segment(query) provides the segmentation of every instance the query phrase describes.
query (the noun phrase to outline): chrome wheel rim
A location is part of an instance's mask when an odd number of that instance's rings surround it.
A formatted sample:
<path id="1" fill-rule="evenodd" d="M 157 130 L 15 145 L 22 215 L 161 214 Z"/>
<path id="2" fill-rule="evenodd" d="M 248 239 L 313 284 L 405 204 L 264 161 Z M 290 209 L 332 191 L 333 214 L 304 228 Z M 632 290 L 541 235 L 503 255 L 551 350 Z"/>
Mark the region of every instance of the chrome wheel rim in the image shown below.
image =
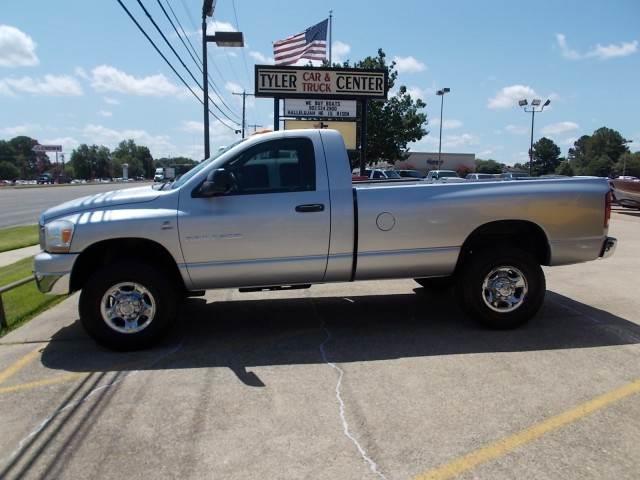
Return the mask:
<path id="1" fill-rule="evenodd" d="M 103 321 L 112 329 L 120 333 L 129 334 L 140 332 L 149 326 L 153 320 L 156 312 L 156 302 L 153 296 L 147 288 L 142 285 L 135 282 L 121 282 L 109 288 L 103 296 L 100 305 L 100 309 Z"/>
<path id="2" fill-rule="evenodd" d="M 482 296 L 485 304 L 492 310 L 499 313 L 507 313 L 515 310 L 522 306 L 526 297 L 528 290 L 528 283 L 524 274 L 518 269 L 512 266 L 501 266 L 495 268 L 488 273 L 485 278 L 482 285 Z"/>

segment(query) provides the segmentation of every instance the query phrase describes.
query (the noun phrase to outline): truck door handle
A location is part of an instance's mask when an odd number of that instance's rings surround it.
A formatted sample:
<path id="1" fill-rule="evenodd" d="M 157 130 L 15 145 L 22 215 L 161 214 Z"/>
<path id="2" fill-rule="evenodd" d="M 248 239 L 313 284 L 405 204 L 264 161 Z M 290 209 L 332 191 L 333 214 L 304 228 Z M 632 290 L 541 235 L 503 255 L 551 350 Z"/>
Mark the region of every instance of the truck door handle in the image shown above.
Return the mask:
<path id="1" fill-rule="evenodd" d="M 304 205 L 299 205 L 295 207 L 296 212 L 306 213 L 307 212 L 320 212 L 324 211 L 324 204 L 302 204 Z"/>

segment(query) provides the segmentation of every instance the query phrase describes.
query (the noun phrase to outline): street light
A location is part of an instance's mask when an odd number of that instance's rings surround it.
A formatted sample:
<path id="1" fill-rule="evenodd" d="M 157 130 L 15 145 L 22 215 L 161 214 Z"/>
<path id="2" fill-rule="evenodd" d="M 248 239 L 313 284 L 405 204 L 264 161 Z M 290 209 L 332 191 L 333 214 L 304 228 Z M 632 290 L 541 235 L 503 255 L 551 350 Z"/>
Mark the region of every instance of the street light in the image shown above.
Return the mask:
<path id="1" fill-rule="evenodd" d="M 443 112 L 443 103 L 445 94 L 450 92 L 450 88 L 444 88 L 437 91 L 436 95 L 441 96 L 441 105 L 440 126 L 439 141 L 438 164 L 438 169 L 442 168 L 441 167 L 441 146 L 442 134 Z"/>
<path id="2" fill-rule="evenodd" d="M 529 176 L 532 176 L 533 145 L 534 121 L 535 113 L 539 113 L 543 111 L 550 103 L 550 99 L 547 99 L 544 104 L 540 106 L 542 102 L 540 99 L 532 99 L 530 108 L 527 108 L 528 102 L 526 99 L 523 99 L 518 102 L 518 106 L 522 107 L 525 112 L 532 114 L 531 131 L 530 143 L 529 156 Z"/>
<path id="3" fill-rule="evenodd" d="M 207 46 L 208 42 L 215 42 L 218 47 L 244 47 L 243 32 L 215 32 L 214 35 L 207 35 L 207 27 L 206 18 L 213 16 L 216 4 L 216 0 L 204 0 L 202 14 L 202 39 L 203 73 L 204 117 L 204 159 L 209 158 L 210 154 L 209 119 L 209 99 L 208 76 L 208 69 Z"/>

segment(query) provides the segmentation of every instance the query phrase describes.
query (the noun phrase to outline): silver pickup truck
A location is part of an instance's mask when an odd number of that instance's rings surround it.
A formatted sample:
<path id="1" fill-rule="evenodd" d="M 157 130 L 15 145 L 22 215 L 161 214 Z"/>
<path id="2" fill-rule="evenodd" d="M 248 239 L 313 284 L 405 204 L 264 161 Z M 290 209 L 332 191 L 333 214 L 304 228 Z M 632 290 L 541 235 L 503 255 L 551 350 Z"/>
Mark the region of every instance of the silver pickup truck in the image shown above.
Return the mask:
<path id="1" fill-rule="evenodd" d="M 205 289 L 238 288 L 244 291 L 307 287 L 318 283 L 411 278 L 428 289 L 452 282 L 460 303 L 470 315 L 492 328 L 513 328 L 535 316 L 545 295 L 545 278 L 540 265 L 562 265 L 592 260 L 612 254 L 617 241 L 607 236 L 610 211 L 609 187 L 605 179 L 545 180 L 432 184 L 402 180 L 353 184 L 349 162 L 341 134 L 327 129 L 265 133 L 236 143 L 203 162 L 172 183 L 99 194 L 71 201 L 45 211 L 40 218 L 42 252 L 35 257 L 35 276 L 41 292 L 65 293 L 80 290 L 79 311 L 82 324 L 94 339 L 109 348 L 125 350 L 149 347 L 166 331 L 176 315 L 176 306 L 183 297 L 202 295 Z"/>

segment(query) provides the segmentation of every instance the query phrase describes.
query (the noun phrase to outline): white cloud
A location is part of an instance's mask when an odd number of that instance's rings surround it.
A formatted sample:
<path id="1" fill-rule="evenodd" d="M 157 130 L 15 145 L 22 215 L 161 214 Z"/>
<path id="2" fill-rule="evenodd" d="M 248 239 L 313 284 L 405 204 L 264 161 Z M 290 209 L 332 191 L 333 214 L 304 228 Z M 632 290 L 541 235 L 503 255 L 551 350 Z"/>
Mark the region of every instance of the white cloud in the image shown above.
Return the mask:
<path id="1" fill-rule="evenodd" d="M 392 59 L 396 62 L 396 68 L 399 73 L 413 73 L 420 72 L 426 70 L 426 65 L 418 60 L 412 56 L 402 57 L 396 56 Z"/>
<path id="2" fill-rule="evenodd" d="M 173 95 L 184 96 L 184 89 L 176 85 L 167 79 L 163 74 L 159 74 L 142 77 L 137 77 L 128 74 L 114 67 L 106 65 L 100 65 L 92 70 L 91 74 L 92 76 L 91 84 L 94 89 L 100 92 L 115 92 L 134 95 L 147 96 L 168 96 Z"/>
<path id="3" fill-rule="evenodd" d="M 493 98 L 488 99 L 488 109 L 504 109 L 516 106 L 518 101 L 524 98 L 530 98 L 538 95 L 536 93 L 531 87 L 523 85 L 513 85 L 502 88 Z"/>
<path id="4" fill-rule="evenodd" d="M 509 133 L 519 135 L 527 133 L 529 131 L 527 127 L 509 124 L 503 129 Z"/>
<path id="5" fill-rule="evenodd" d="M 76 67 L 74 70 L 75 75 L 85 80 L 90 80 L 90 78 L 88 74 L 84 68 L 80 67 Z"/>
<path id="6" fill-rule="evenodd" d="M 545 135 L 557 135 L 573 131 L 579 129 L 579 125 L 577 123 L 569 121 L 564 121 L 545 126 L 541 131 Z"/>
<path id="7" fill-rule="evenodd" d="M 110 105 L 119 105 L 120 103 L 120 101 L 114 98 L 108 97 L 103 97 L 104 102 Z"/>
<path id="8" fill-rule="evenodd" d="M 348 44 L 341 41 L 334 41 L 332 44 L 332 62 L 337 63 L 342 63 L 347 60 L 347 56 L 351 50 L 351 46 Z"/>
<path id="9" fill-rule="evenodd" d="M 444 135 L 442 139 L 442 145 L 443 151 L 456 149 L 460 151 L 469 150 L 473 146 L 478 145 L 479 139 L 477 135 L 469 133 L 463 133 L 459 134 L 454 134 Z M 430 134 L 418 142 L 410 145 L 412 151 L 437 151 L 439 142 L 439 138 L 437 134 L 436 135 Z"/>
<path id="10" fill-rule="evenodd" d="M 222 21 L 214 20 L 209 20 L 207 26 L 207 33 L 212 34 L 217 31 L 221 31 L 232 32 L 237 30 L 231 23 Z"/>
<path id="11" fill-rule="evenodd" d="M 257 51 L 249 51 L 249 56 L 251 56 L 254 60 L 260 64 L 272 64 L 274 63 L 274 59 L 273 57 L 269 57 Z"/>
<path id="12" fill-rule="evenodd" d="M 101 110 L 97 113 L 100 115 L 104 117 L 111 117 L 113 115 L 111 111 Z"/>
<path id="13" fill-rule="evenodd" d="M 148 146 L 154 157 L 173 155 L 177 148 L 171 142 L 169 137 L 164 135 L 153 135 L 144 130 L 138 129 L 131 129 L 117 130 L 108 128 L 101 125 L 89 124 L 82 129 L 83 140 L 88 143 L 101 145 L 105 145 L 111 148 L 115 148 L 120 141 L 128 139 L 133 139 L 136 143 Z"/>
<path id="14" fill-rule="evenodd" d="M 418 99 L 422 99 L 422 100 L 426 99 L 427 94 L 426 91 L 419 87 L 415 86 L 408 86 L 406 91 L 411 97 L 411 98 L 415 100 Z M 396 91 L 392 93 L 394 95 L 398 92 Z"/>
<path id="15" fill-rule="evenodd" d="M 459 120 L 453 119 L 445 119 L 443 122 L 443 130 L 450 130 L 459 128 L 463 126 L 463 122 Z M 434 127 L 438 127 L 440 123 L 439 117 L 432 120 L 430 120 L 430 125 Z"/>
<path id="16" fill-rule="evenodd" d="M 39 62 L 35 52 L 36 44 L 31 37 L 20 30 L 14 27 L 7 25 L 0 25 L 0 66 L 5 67 L 14 67 L 33 66 L 38 64 Z"/>
<path id="17" fill-rule="evenodd" d="M 184 121 L 182 125 L 181 130 L 186 132 L 193 133 L 203 134 L 204 130 L 204 124 L 203 122 L 195 121 Z"/>
<path id="18" fill-rule="evenodd" d="M 556 41 L 563 57 L 573 60 L 578 60 L 588 58 L 596 58 L 602 60 L 626 56 L 637 53 L 639 43 L 636 39 L 630 42 L 622 42 L 618 44 L 613 43 L 606 45 L 596 44 L 596 46 L 583 53 L 569 47 L 565 34 L 560 33 L 556 33 Z"/>
<path id="19" fill-rule="evenodd" d="M 8 78 L 0 79 L 0 94 L 10 95 L 14 95 L 18 93 L 25 93 L 33 95 L 62 96 L 80 96 L 84 94 L 81 86 L 75 78 L 65 75 L 52 75 L 48 74 L 39 79 L 28 76 L 17 78 Z"/>
<path id="20" fill-rule="evenodd" d="M 21 135 L 25 135 L 30 133 L 34 130 L 40 128 L 40 126 L 36 124 L 21 124 L 23 125 L 18 125 L 11 127 L 6 127 L 0 128 L 0 135 L 9 137 L 13 137 Z"/>
<path id="21" fill-rule="evenodd" d="M 225 84 L 225 89 L 230 92 L 233 93 L 240 93 L 243 91 L 243 87 L 240 85 L 236 83 L 229 81 L 228 80 Z"/>

